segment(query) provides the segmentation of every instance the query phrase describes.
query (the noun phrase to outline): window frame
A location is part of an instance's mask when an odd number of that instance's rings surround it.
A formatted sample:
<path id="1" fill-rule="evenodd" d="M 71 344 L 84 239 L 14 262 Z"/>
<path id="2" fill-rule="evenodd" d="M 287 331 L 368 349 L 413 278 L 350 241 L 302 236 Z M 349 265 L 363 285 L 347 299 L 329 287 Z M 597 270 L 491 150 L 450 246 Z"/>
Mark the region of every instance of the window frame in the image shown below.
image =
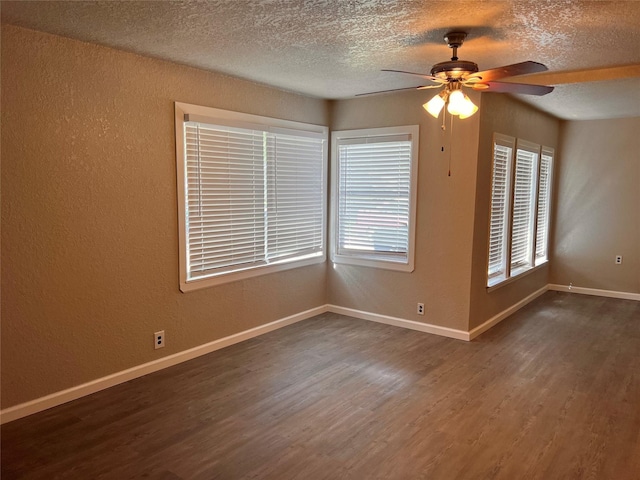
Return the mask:
<path id="1" fill-rule="evenodd" d="M 507 279 L 509 275 L 508 267 L 510 256 L 511 220 L 511 214 L 513 171 L 513 160 L 516 149 L 516 145 L 515 138 L 497 133 L 493 137 L 492 148 L 491 188 L 490 195 L 489 236 L 488 242 L 487 265 L 488 285 L 493 285 L 498 283 Z M 494 197 L 493 193 L 494 189 L 496 146 L 500 146 L 509 149 L 506 161 L 504 186 L 505 194 L 502 200 L 502 206 L 501 211 L 502 221 L 499 253 L 500 263 L 497 271 L 490 274 L 489 270 L 492 264 L 490 262 L 492 254 L 491 250 L 492 238 L 492 213 L 494 209 L 493 203 Z"/>
<path id="2" fill-rule="evenodd" d="M 538 268 L 548 262 L 548 247 L 552 197 L 551 193 L 555 150 L 550 147 L 542 146 L 528 141 L 494 132 L 492 145 L 490 202 L 489 215 L 486 276 L 486 285 L 489 290 L 507 283 Z M 513 252 L 513 234 L 515 210 L 518 157 L 520 151 L 535 155 L 528 192 L 529 199 L 528 212 L 528 224 L 526 233 L 527 251 L 522 263 L 515 266 L 512 260 Z M 503 229 L 501 241 L 502 246 L 500 267 L 496 272 L 490 274 L 490 269 L 494 266 L 490 259 L 496 255 L 492 253 L 492 245 L 495 241 L 492 228 L 494 205 L 494 189 L 496 162 L 496 145 L 507 147 L 511 149 L 507 164 L 507 172 L 508 181 L 504 201 L 506 209 L 503 213 L 506 224 Z M 541 201 L 540 188 L 540 174 L 543 155 L 550 157 L 546 194 L 547 209 L 545 223 L 546 230 L 545 237 L 544 256 L 537 256 L 539 210 Z"/>
<path id="3" fill-rule="evenodd" d="M 513 158 L 514 166 L 512 170 L 511 210 L 509 248 L 509 276 L 514 277 L 529 270 L 535 266 L 535 246 L 536 234 L 538 178 L 540 159 L 540 146 L 522 139 L 517 139 L 515 153 Z M 518 154 L 522 151 L 533 156 L 530 175 L 532 177 L 523 179 L 528 183 L 526 193 L 528 204 L 527 218 L 525 229 L 526 253 L 520 256 L 521 260 L 517 265 L 513 260 L 515 220 L 517 203 L 518 171 L 520 158 Z"/>
<path id="4" fill-rule="evenodd" d="M 324 262 L 326 261 L 327 195 L 328 145 L 328 127 L 213 108 L 179 102 L 175 102 L 175 127 L 177 183 L 179 263 L 179 282 L 181 291 L 186 292 L 262 275 Z M 314 254 L 280 260 L 271 263 L 227 269 L 190 279 L 189 271 L 187 225 L 187 208 L 186 201 L 187 187 L 185 141 L 185 115 L 194 121 L 225 127 L 255 129 L 282 134 L 291 134 L 321 138 L 323 147 L 321 170 L 322 211 L 321 228 L 322 251 Z"/>
<path id="5" fill-rule="evenodd" d="M 536 211 L 536 237 L 534 250 L 535 266 L 539 266 L 549 261 L 549 243 L 550 229 L 551 205 L 553 186 L 553 173 L 555 158 L 555 150 L 550 147 L 542 146 L 540 150 L 540 156 L 538 174 L 538 193 Z M 541 191 L 542 166 L 544 157 L 549 157 L 549 162 L 547 180 L 547 187 L 545 192 L 546 206 L 545 228 L 543 245 L 543 254 L 538 256 L 538 247 L 540 206 L 542 196 Z"/>
<path id="6" fill-rule="evenodd" d="M 331 206 L 330 225 L 330 258 L 333 263 L 368 267 L 405 272 L 413 272 L 415 264 L 415 245 L 418 177 L 419 143 L 419 125 L 408 125 L 407 126 L 385 127 L 365 129 L 334 131 L 331 136 L 331 189 L 330 202 Z M 351 252 L 339 253 L 339 206 L 340 202 L 339 193 L 339 178 L 340 166 L 339 149 L 340 145 L 345 143 L 356 144 L 360 143 L 364 144 L 373 139 L 393 136 L 408 136 L 411 143 L 409 190 L 408 198 L 409 202 L 407 237 L 407 247 L 406 258 L 400 259 L 396 256 L 374 251 L 365 253 Z"/>

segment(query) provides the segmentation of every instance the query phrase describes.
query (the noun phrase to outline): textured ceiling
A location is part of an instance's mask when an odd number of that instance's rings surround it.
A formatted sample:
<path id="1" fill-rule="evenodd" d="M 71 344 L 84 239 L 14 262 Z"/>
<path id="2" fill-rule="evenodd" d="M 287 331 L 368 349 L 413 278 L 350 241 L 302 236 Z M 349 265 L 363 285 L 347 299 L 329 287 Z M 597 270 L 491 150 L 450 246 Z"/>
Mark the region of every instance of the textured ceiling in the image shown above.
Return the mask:
<path id="1" fill-rule="evenodd" d="M 360 93 L 420 85 L 420 77 L 380 71 L 385 68 L 429 73 L 433 64 L 450 59 L 451 53 L 443 41 L 443 35 L 450 30 L 462 30 L 470 33 L 459 53 L 460 58 L 476 62 L 482 70 L 527 60 L 544 63 L 552 71 L 529 78 L 533 82 L 560 85 L 546 97 L 518 96 L 524 100 L 561 118 L 584 119 L 640 116 L 640 1 L 607 1 L 545 0 L 525 1 L 324 0 L 215 0 L 191 2 L 105 1 L 1 1 L 2 22 L 13 24 L 207 69 L 322 98 L 347 98 Z"/>

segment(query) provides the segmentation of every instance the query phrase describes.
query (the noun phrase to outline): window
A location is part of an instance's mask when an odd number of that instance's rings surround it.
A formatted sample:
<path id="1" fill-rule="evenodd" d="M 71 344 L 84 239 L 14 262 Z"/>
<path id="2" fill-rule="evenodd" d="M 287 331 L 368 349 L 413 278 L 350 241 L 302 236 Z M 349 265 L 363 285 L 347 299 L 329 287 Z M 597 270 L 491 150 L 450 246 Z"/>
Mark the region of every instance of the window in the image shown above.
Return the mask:
<path id="1" fill-rule="evenodd" d="M 533 264 L 532 254 L 533 250 L 533 241 L 535 210 L 536 182 L 538 159 L 538 147 L 518 139 L 516 152 L 513 197 L 511 235 L 510 274 L 514 276 L 530 268 Z"/>
<path id="2" fill-rule="evenodd" d="M 327 128 L 323 127 L 184 104 L 176 103 L 176 138 L 180 224 L 180 283 L 182 292 L 283 269 L 325 261 L 326 185 Z"/>
<path id="3" fill-rule="evenodd" d="M 331 240 L 332 262 L 413 272 L 414 264 L 415 211 L 417 182 L 418 144 L 418 125 L 386 128 L 332 132 L 332 217 Z"/>
<path id="4" fill-rule="evenodd" d="M 494 152 L 491 199 L 491 210 L 489 252 L 489 262 L 488 273 L 490 283 L 494 278 L 502 279 L 506 278 L 506 272 L 507 255 L 506 240 L 508 232 L 510 213 L 509 204 L 511 185 L 511 172 L 514 144 L 514 139 L 496 134 L 494 138 Z"/>
<path id="5" fill-rule="evenodd" d="M 536 245 L 536 250 L 535 261 L 536 265 L 542 264 L 548 260 L 548 248 L 550 208 L 552 163 L 554 154 L 554 150 L 543 146 L 541 154 L 538 189 L 537 220 Z"/>
<path id="6" fill-rule="evenodd" d="M 547 261 L 549 221 L 551 174 L 553 150 L 522 140 L 516 142 L 514 138 L 495 133 L 493 145 L 493 162 L 488 257 L 488 280 L 487 285 L 491 287 L 525 272 Z"/>

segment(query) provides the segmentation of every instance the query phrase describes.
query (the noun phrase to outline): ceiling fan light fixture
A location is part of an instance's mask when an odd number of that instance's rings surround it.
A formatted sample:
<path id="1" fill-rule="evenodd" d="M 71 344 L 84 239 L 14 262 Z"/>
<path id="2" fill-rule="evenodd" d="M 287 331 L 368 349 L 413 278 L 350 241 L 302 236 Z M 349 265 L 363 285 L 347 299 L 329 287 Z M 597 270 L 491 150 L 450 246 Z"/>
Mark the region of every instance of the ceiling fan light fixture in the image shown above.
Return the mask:
<path id="1" fill-rule="evenodd" d="M 464 95 L 464 100 L 459 114 L 459 118 L 462 119 L 468 118 L 474 114 L 478 111 L 478 107 L 471 101 L 467 95 Z"/>
<path id="2" fill-rule="evenodd" d="M 423 108 L 431 115 L 435 118 L 438 118 L 440 113 L 446 102 L 448 93 L 446 90 L 442 90 L 438 95 L 436 95 L 430 100 L 424 104 L 423 103 Z"/>
<path id="3" fill-rule="evenodd" d="M 465 97 L 464 93 L 460 90 L 454 90 L 450 93 L 447 110 L 451 115 L 459 115 L 469 109 L 468 108 L 465 101 Z"/>
<path id="4" fill-rule="evenodd" d="M 457 116 L 461 119 L 467 119 L 478 111 L 478 107 L 459 89 L 456 89 L 451 91 L 448 97 L 448 102 L 447 111 L 452 115 Z"/>
<path id="5" fill-rule="evenodd" d="M 475 114 L 478 111 L 479 107 L 474 104 L 469 99 L 468 110 L 462 113 L 460 113 L 459 118 L 461 119 L 465 119 L 470 117 Z"/>

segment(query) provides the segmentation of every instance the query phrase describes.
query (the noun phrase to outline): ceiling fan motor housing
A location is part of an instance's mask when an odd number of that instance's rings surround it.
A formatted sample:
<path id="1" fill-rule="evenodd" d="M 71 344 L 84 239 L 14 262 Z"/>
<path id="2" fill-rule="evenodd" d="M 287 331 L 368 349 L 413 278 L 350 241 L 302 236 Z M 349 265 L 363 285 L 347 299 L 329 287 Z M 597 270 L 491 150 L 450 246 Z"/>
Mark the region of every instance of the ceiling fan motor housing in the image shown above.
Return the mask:
<path id="1" fill-rule="evenodd" d="M 457 80 L 465 76 L 479 71 L 478 66 L 476 63 L 470 61 L 458 60 L 452 60 L 435 64 L 431 70 L 431 75 L 442 79 L 451 80 Z"/>

